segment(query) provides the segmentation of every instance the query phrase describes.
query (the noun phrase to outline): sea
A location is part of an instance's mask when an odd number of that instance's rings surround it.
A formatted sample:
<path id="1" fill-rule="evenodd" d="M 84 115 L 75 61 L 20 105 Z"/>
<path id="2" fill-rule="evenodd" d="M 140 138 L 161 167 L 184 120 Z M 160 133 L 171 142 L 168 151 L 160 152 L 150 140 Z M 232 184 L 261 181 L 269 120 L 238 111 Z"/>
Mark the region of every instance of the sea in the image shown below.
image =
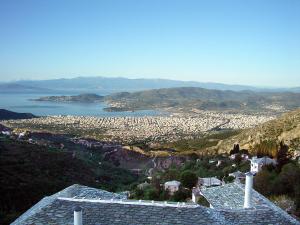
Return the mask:
<path id="1" fill-rule="evenodd" d="M 0 108 L 16 112 L 25 113 L 31 113 L 37 116 L 60 115 L 68 115 L 85 116 L 108 117 L 134 117 L 153 116 L 166 115 L 166 113 L 161 111 L 153 110 L 142 110 L 130 112 L 109 112 L 102 110 L 108 105 L 104 103 L 66 103 L 52 102 L 32 101 L 35 99 L 45 96 L 49 96 L 49 94 L 36 94 L 8 93 L 0 93 Z M 57 96 L 62 94 L 54 94 L 50 93 L 51 96 L 57 95 Z"/>

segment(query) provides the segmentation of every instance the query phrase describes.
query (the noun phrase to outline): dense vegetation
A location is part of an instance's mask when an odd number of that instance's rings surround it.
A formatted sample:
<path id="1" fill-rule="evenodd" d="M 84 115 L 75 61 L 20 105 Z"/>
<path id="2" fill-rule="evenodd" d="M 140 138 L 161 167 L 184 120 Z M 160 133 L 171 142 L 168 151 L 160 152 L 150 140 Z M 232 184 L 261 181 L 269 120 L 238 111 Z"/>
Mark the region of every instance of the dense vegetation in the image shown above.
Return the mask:
<path id="1" fill-rule="evenodd" d="M 137 177 L 126 170 L 118 168 L 107 162 L 102 162 L 100 166 L 97 162 L 101 159 L 101 155 L 90 157 L 90 153 L 76 152 L 76 154 L 53 148 L 43 147 L 23 142 L 12 140 L 0 135 L 0 224 L 8 224 L 26 210 L 45 196 L 50 195 L 72 184 L 77 183 L 93 187 L 102 188 L 111 191 L 119 191 L 128 189 L 128 185 L 136 181 Z"/>
<path id="2" fill-rule="evenodd" d="M 279 169 L 271 166 L 266 167 L 260 172 L 255 176 L 254 182 L 254 186 L 257 191 L 266 196 L 270 198 L 275 202 L 286 210 L 295 215 L 300 216 L 300 165 L 293 162 L 291 162 L 284 165 L 281 170 L 277 170 Z"/>

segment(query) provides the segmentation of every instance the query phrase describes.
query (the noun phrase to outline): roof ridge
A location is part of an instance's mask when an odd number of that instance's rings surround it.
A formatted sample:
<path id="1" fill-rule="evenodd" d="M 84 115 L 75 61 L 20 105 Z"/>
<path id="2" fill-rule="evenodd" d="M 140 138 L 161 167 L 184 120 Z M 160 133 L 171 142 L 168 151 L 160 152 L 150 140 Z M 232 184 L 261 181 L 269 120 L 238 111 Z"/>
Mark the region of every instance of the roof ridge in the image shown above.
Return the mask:
<path id="1" fill-rule="evenodd" d="M 102 203 L 112 203 L 119 204 L 138 205 L 158 206 L 167 207 L 165 206 L 180 208 L 201 208 L 210 209 L 208 208 L 194 203 L 178 202 L 156 201 L 138 200 L 132 200 L 124 199 L 126 200 L 118 199 L 112 199 L 108 200 L 102 199 L 81 199 L 73 198 L 59 197 L 56 199 L 60 200 L 76 202 L 83 202 Z"/>

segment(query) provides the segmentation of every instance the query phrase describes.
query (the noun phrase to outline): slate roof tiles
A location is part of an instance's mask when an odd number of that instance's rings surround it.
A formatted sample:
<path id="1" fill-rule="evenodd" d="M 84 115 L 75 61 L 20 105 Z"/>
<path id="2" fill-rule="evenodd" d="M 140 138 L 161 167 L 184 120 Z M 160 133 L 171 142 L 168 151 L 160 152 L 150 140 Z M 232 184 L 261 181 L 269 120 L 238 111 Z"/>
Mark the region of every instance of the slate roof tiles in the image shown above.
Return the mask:
<path id="1" fill-rule="evenodd" d="M 215 208 L 213 209 L 194 204 L 172 203 L 144 201 L 137 201 L 127 200 L 113 193 L 108 193 L 104 191 L 96 189 L 92 189 L 83 186 L 75 185 L 42 200 L 30 209 L 12 224 L 15 225 L 73 225 L 73 211 L 76 206 L 83 208 L 83 225 L 195 225 L 202 224 L 221 225 L 256 224 L 260 225 L 273 224 L 283 224 L 285 225 L 296 224 L 300 225 L 300 223 L 271 203 L 271 205 L 267 204 L 263 207 L 258 207 L 250 209 L 246 209 Z M 111 200 L 111 195 L 115 196 L 119 199 Z M 261 199 L 261 201 L 269 201 L 266 199 Z"/>

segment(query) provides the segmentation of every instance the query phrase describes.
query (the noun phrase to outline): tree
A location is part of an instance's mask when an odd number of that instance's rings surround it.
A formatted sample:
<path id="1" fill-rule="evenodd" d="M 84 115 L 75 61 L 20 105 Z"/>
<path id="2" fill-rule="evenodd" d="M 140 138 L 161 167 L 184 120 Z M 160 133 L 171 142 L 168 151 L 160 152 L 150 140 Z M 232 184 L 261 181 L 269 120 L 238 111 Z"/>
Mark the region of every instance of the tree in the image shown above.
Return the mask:
<path id="1" fill-rule="evenodd" d="M 159 199 L 159 195 L 156 189 L 152 187 L 147 188 L 144 192 L 144 199 L 147 200 L 157 200 Z"/>
<path id="2" fill-rule="evenodd" d="M 275 178 L 276 174 L 273 172 L 268 171 L 267 169 L 263 169 L 263 170 L 256 174 L 255 178 L 254 179 L 254 186 L 255 190 L 262 194 L 266 196 L 270 196 L 272 193 L 273 186 L 273 182 L 272 182 Z"/>
<path id="3" fill-rule="evenodd" d="M 299 218 L 300 214 L 300 182 L 298 182 L 298 183 L 294 185 L 295 201 L 295 203 L 297 210 L 296 214 Z"/>
<path id="4" fill-rule="evenodd" d="M 234 146 L 232 150 L 230 151 L 230 155 L 236 154 L 239 153 L 240 149 L 239 144 L 234 144 Z"/>
<path id="5" fill-rule="evenodd" d="M 195 187 L 196 183 L 197 183 L 198 179 L 197 175 L 193 172 L 188 170 L 189 171 L 185 171 L 181 173 L 180 180 L 183 186 L 191 189 L 194 187 Z"/>
<path id="6" fill-rule="evenodd" d="M 191 193 L 189 192 L 191 191 L 185 190 L 182 188 L 181 188 L 176 192 L 175 192 L 173 196 L 170 199 L 171 201 L 182 202 L 186 201 L 187 198 L 190 197 Z"/>
<path id="7" fill-rule="evenodd" d="M 180 177 L 180 173 L 178 169 L 174 168 L 171 168 L 167 170 L 161 175 L 163 176 L 161 176 L 163 181 L 178 180 Z"/>
<path id="8" fill-rule="evenodd" d="M 170 199 L 170 195 L 168 190 L 161 189 L 163 190 L 160 191 L 159 200 L 162 201 L 169 200 Z"/>
<path id="9" fill-rule="evenodd" d="M 288 146 L 281 141 L 280 144 L 279 149 L 277 155 L 278 169 L 281 170 L 282 166 L 284 166 L 287 162 L 288 164 L 289 159 L 288 158 L 288 148 L 289 150 Z"/>
<path id="10" fill-rule="evenodd" d="M 292 163 L 288 163 L 283 166 L 281 171 L 278 177 L 277 181 L 278 185 L 277 185 L 275 190 L 279 192 L 278 194 L 286 194 L 293 193 L 295 185 L 299 183 L 300 179 L 300 167 Z"/>

